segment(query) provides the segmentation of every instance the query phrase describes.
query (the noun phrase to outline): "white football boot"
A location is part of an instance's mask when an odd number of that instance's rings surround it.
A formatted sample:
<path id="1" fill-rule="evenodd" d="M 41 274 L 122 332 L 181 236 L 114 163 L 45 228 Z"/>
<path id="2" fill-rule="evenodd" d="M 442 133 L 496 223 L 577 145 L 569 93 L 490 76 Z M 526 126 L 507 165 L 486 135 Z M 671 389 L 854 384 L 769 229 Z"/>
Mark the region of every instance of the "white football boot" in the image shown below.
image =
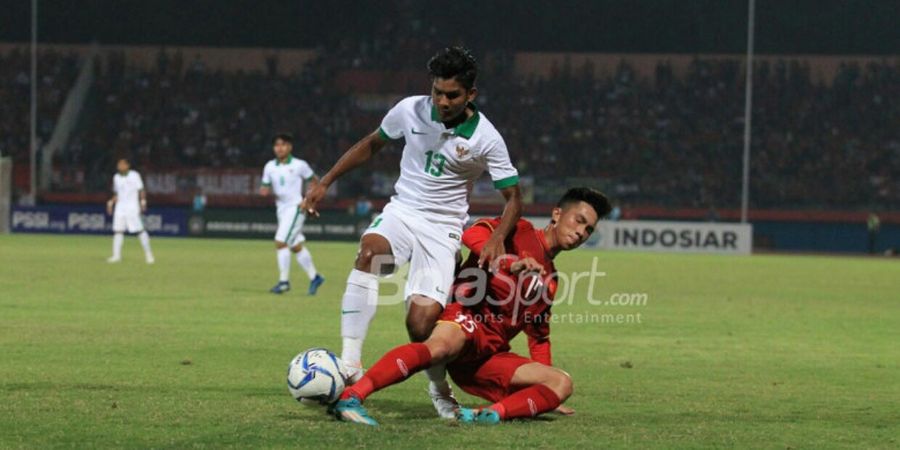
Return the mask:
<path id="1" fill-rule="evenodd" d="M 446 388 L 442 389 L 432 382 L 429 382 L 429 387 L 428 392 L 439 417 L 443 419 L 456 419 L 457 413 L 460 407 L 459 403 L 454 396 L 451 388 L 448 383 L 444 383 Z"/>

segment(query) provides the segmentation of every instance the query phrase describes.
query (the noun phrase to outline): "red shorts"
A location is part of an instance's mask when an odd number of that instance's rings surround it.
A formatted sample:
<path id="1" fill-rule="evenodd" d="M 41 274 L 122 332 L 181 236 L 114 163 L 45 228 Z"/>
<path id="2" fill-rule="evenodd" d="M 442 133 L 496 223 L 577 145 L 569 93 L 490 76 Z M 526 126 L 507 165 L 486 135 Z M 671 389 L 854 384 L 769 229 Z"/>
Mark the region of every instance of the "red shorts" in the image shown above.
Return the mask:
<path id="1" fill-rule="evenodd" d="M 510 352 L 509 342 L 503 337 L 483 325 L 484 318 L 474 316 L 459 303 L 452 303 L 446 307 L 438 322 L 449 322 L 459 327 L 466 336 L 466 342 L 460 355 L 447 366 L 448 373 L 456 384 L 466 392 L 493 402 L 497 402 L 519 389 L 511 387 L 511 381 L 516 370 L 521 366 L 535 361 Z"/>
<path id="2" fill-rule="evenodd" d="M 485 322 L 493 319 L 489 317 L 483 317 L 467 309 L 460 303 L 452 303 L 444 309 L 437 322 L 447 322 L 455 325 L 461 329 L 466 336 L 465 346 L 456 361 L 472 361 L 481 360 L 491 355 L 510 350 L 509 344 L 505 337 L 490 328 Z"/>
<path id="3" fill-rule="evenodd" d="M 480 361 L 464 362 L 452 362 L 446 366 L 452 380 L 464 391 L 472 395 L 494 402 L 499 401 L 520 389 L 511 385 L 511 381 L 517 369 L 523 365 L 536 362 L 528 358 L 509 352 L 498 353 Z"/>

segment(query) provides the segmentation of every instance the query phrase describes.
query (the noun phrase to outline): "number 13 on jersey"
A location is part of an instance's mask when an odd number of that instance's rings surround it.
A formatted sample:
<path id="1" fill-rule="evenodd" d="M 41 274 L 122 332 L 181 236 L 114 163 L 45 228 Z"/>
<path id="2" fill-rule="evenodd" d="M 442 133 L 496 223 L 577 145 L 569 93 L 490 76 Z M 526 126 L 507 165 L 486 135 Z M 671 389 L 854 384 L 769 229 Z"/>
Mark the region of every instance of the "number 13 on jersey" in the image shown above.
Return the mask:
<path id="1" fill-rule="evenodd" d="M 446 162 L 446 156 L 431 150 L 430 150 L 425 153 L 426 157 L 425 172 L 436 177 L 443 175 L 444 171 L 444 166 Z"/>

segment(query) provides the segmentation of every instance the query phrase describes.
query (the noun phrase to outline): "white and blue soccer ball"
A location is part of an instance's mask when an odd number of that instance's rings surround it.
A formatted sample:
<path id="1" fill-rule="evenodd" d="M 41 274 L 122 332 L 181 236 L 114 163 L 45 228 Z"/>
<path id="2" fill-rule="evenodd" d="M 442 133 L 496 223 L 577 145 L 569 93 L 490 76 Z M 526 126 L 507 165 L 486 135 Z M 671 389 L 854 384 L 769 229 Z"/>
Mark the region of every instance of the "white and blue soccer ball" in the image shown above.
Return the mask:
<path id="1" fill-rule="evenodd" d="M 344 369 L 342 362 L 336 355 L 324 348 L 312 348 L 301 353 L 292 360 L 288 367 L 287 382 L 289 391 L 295 399 L 304 403 L 315 402 L 322 404 L 329 404 L 337 400 L 345 388 L 345 384 L 343 375 Z"/>

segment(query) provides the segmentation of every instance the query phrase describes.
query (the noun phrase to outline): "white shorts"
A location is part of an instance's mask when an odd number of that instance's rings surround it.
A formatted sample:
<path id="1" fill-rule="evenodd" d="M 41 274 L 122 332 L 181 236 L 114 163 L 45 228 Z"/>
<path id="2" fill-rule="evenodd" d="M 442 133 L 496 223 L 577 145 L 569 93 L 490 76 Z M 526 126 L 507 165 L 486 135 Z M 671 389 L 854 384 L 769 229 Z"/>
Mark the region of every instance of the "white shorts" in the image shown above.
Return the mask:
<path id="1" fill-rule="evenodd" d="M 427 215 L 401 204 L 389 202 L 383 212 L 375 218 L 363 235 L 376 234 L 383 236 L 390 242 L 394 263 L 397 268 L 408 262 L 409 266 L 408 276 L 404 291 L 404 297 L 407 301 L 414 294 L 430 297 L 445 307 L 454 280 L 457 254 L 460 249 L 462 226 L 459 220 L 433 215 Z"/>
<path id="2" fill-rule="evenodd" d="M 277 212 L 278 226 L 274 240 L 280 242 L 287 244 L 290 248 L 306 241 L 305 237 L 302 232 L 302 228 L 304 224 L 306 216 L 302 212 L 298 206 L 291 206 L 290 207 L 278 208 Z"/>
<path id="3" fill-rule="evenodd" d="M 145 230 L 139 213 L 120 213 L 116 212 L 113 216 L 113 232 L 118 233 L 123 233 L 127 231 L 129 233 L 139 233 Z"/>

